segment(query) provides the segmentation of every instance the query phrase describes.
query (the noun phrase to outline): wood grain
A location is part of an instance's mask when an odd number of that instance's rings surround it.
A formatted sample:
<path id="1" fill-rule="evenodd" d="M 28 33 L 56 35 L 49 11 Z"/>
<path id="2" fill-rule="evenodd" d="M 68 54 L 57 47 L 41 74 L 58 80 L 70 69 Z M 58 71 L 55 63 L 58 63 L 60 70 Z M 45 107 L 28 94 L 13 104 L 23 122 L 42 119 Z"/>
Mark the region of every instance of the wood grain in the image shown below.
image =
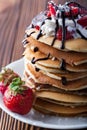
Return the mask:
<path id="1" fill-rule="evenodd" d="M 26 28 L 30 23 L 33 17 L 41 11 L 45 10 L 47 5 L 47 2 L 50 0 L 0 0 L 0 69 L 4 66 L 5 66 L 11 62 L 21 58 L 22 56 L 23 50 L 24 50 L 21 42 L 23 38 L 24 34 L 24 32 Z M 47 129 L 41 128 L 29 125 L 19 121 L 13 118 L 0 109 L 0 130 L 49 130 Z M 87 7 L 87 0 L 76 0 L 79 2 L 86 7 Z M 53 0 L 57 3 L 62 3 L 66 2 L 66 0 Z"/>

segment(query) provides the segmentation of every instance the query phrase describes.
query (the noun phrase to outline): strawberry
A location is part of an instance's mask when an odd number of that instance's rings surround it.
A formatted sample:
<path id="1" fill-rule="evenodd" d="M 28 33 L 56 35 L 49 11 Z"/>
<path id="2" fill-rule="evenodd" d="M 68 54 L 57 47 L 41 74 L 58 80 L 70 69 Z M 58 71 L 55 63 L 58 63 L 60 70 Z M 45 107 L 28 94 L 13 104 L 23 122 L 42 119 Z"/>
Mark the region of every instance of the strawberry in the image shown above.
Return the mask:
<path id="1" fill-rule="evenodd" d="M 0 74 L 0 90 L 3 95 L 4 93 L 7 88 L 7 87 L 11 82 L 13 78 L 18 77 L 18 74 L 17 74 L 10 69 L 3 69 L 1 73 Z"/>
<path id="2" fill-rule="evenodd" d="M 31 109 L 33 102 L 33 93 L 32 89 L 28 88 L 30 87 L 25 86 L 24 80 L 23 82 L 20 77 L 13 79 L 12 83 L 10 84 L 4 94 L 3 99 L 5 105 L 8 109 L 12 111 L 23 115 L 28 113 Z"/>
<path id="3" fill-rule="evenodd" d="M 64 40 L 68 40 L 73 38 L 72 33 L 67 30 L 67 27 L 66 29 L 66 39 Z M 62 28 L 59 28 L 57 32 L 57 35 L 56 35 L 59 40 L 62 40 Z"/>
<path id="4" fill-rule="evenodd" d="M 35 28 L 38 30 L 40 30 L 40 26 L 36 25 Z"/>
<path id="5" fill-rule="evenodd" d="M 48 11 L 49 15 L 51 15 L 55 16 L 56 15 L 56 11 L 54 7 L 50 2 L 48 6 L 49 12 Z M 48 17 L 48 14 L 47 15 Z"/>
<path id="6" fill-rule="evenodd" d="M 2 82 L 0 82 L 0 91 L 3 95 L 5 91 L 7 89 L 7 85 L 6 85 Z"/>
<path id="7" fill-rule="evenodd" d="M 78 15 L 79 13 L 79 8 L 77 7 L 70 7 L 70 11 L 69 12 L 65 12 L 65 16 L 69 17 L 73 16 L 74 17 Z"/>
<path id="8" fill-rule="evenodd" d="M 73 16 L 75 16 L 79 14 L 79 8 L 77 7 L 71 7 L 71 11 Z"/>
<path id="9" fill-rule="evenodd" d="M 77 23 L 84 27 L 87 27 L 87 15 L 83 17 L 78 20 Z"/>
<path id="10" fill-rule="evenodd" d="M 51 14 L 49 10 L 47 13 L 47 17 L 51 17 Z"/>

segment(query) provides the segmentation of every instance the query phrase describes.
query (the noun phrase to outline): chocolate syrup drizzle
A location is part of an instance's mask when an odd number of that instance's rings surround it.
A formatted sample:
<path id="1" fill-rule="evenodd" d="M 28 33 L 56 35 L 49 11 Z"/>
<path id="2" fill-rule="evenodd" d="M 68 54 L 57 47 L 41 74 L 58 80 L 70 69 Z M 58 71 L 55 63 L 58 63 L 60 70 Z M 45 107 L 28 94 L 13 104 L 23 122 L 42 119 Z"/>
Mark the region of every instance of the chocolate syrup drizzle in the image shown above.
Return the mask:
<path id="1" fill-rule="evenodd" d="M 36 39 L 38 40 L 42 35 L 42 30 L 40 30 L 38 34 Z M 46 22 L 43 21 L 41 25 L 41 26 Z"/>
<path id="2" fill-rule="evenodd" d="M 47 56 L 47 57 L 35 59 L 35 57 L 32 58 L 31 63 L 34 64 L 38 61 L 44 60 L 48 60 L 50 56 L 50 52 Z"/>
<path id="3" fill-rule="evenodd" d="M 66 70 L 66 63 L 64 59 L 61 60 L 60 69 L 62 70 Z"/>
<path id="4" fill-rule="evenodd" d="M 39 50 L 38 47 L 34 47 L 34 52 L 37 52 Z"/>
<path id="5" fill-rule="evenodd" d="M 27 40 L 28 39 L 24 39 L 22 42 L 24 46 L 25 45 L 29 43 Z"/>
<path id="6" fill-rule="evenodd" d="M 30 35 L 36 32 L 34 31 L 29 34 L 26 34 L 27 38 L 28 37 L 32 36 Z"/>
<path id="7" fill-rule="evenodd" d="M 35 66 L 35 71 L 37 71 L 37 73 L 40 69 L 36 67 Z"/>
<path id="8" fill-rule="evenodd" d="M 62 77 L 62 84 L 65 85 L 67 84 L 67 80 L 66 77 Z"/>
<path id="9" fill-rule="evenodd" d="M 65 47 L 64 43 L 65 43 L 66 36 L 65 23 L 65 11 L 63 10 L 61 11 L 62 23 L 62 40 L 61 49 L 64 49 Z"/>
<path id="10" fill-rule="evenodd" d="M 77 29 L 77 31 L 76 29 L 77 33 L 82 37 L 80 38 L 87 40 L 87 38 L 84 36 L 83 36 L 81 32 Z"/>

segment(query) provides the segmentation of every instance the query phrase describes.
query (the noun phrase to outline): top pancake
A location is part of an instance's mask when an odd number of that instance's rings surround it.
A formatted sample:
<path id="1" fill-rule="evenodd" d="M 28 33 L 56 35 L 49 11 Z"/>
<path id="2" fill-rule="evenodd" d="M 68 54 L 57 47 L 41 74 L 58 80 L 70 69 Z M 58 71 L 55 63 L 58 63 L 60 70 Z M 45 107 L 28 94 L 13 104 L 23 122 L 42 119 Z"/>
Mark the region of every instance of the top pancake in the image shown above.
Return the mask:
<path id="1" fill-rule="evenodd" d="M 48 53 L 48 49 L 49 51 L 49 53 L 54 57 L 55 57 L 60 60 L 60 59 L 64 59 L 66 62 L 67 63 L 71 65 L 78 65 L 84 63 L 86 63 L 87 61 L 87 53 L 83 54 L 85 53 L 78 52 L 80 53 L 72 51 L 67 51 L 69 52 L 59 50 L 55 48 L 53 48 L 53 47 L 43 43 L 36 40 L 31 36 L 29 38 L 28 36 L 26 40 L 28 41 L 28 44 L 25 45 L 26 48 L 31 48 L 31 50 L 34 50 L 35 47 L 37 47 L 39 51 L 47 55 Z"/>
<path id="2" fill-rule="evenodd" d="M 63 51 L 68 51 L 83 52 L 87 52 L 87 40 L 82 39 L 78 38 L 80 39 L 75 39 L 67 40 L 65 43 L 65 49 L 63 49 Z M 41 36 L 38 40 L 39 41 L 50 46 L 52 45 L 52 40 L 53 42 L 54 37 L 50 36 L 52 37 L 46 37 L 46 35 Z M 25 33 L 29 35 L 31 34 L 34 39 L 36 39 L 38 35 L 39 31 L 34 28 L 28 30 L 27 29 Z M 53 47 L 60 50 L 62 49 L 60 49 L 61 45 L 61 41 L 57 39 L 56 39 L 54 44 Z M 32 33 L 30 32 L 36 32 L 34 33 L 30 34 Z"/>

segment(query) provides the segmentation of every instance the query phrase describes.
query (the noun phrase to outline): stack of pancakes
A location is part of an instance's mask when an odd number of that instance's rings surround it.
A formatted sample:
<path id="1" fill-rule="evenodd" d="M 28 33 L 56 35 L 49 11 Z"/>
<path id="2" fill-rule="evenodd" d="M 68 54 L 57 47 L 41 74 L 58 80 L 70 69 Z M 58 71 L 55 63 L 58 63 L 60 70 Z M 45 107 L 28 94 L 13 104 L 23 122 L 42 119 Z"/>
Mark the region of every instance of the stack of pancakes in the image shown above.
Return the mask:
<path id="1" fill-rule="evenodd" d="M 34 104 L 34 108 L 42 112 L 47 113 L 52 113 L 66 115 L 81 115 L 87 114 L 87 41 L 82 39 L 74 39 L 66 41 L 65 46 L 65 52 L 63 49 L 63 51 L 59 49 L 60 47 L 61 42 L 58 40 L 56 40 L 53 46 L 50 46 L 52 42 L 53 38 L 54 37 L 47 37 L 43 36 L 41 37 L 37 40 L 36 38 L 38 34 L 39 30 L 38 32 L 36 29 L 30 29 L 25 32 L 32 35 L 26 38 L 28 44 L 25 45 L 25 50 L 24 54 L 25 60 L 25 70 L 24 74 L 26 83 L 34 89 L 35 89 L 36 100 Z M 63 62 L 67 61 L 66 62 L 66 63 Z"/>
<path id="2" fill-rule="evenodd" d="M 25 63 L 24 77 L 27 85 L 28 84 L 34 90 L 35 94 L 35 101 L 32 107 L 39 111 L 48 114 L 55 114 L 67 116 L 83 115 L 87 115 L 87 40 L 85 39 L 80 38 L 67 40 L 65 42 L 65 48 L 60 50 L 61 46 L 61 41 L 57 39 L 56 38 L 54 44 L 52 44 L 54 40 L 54 36 L 50 36 L 42 35 L 38 38 L 37 38 L 41 31 L 35 28 L 30 28 L 26 30 L 26 37 L 23 42 L 24 43 L 28 43 L 24 45 L 25 49 L 24 56 L 25 60 L 24 65 Z"/>

